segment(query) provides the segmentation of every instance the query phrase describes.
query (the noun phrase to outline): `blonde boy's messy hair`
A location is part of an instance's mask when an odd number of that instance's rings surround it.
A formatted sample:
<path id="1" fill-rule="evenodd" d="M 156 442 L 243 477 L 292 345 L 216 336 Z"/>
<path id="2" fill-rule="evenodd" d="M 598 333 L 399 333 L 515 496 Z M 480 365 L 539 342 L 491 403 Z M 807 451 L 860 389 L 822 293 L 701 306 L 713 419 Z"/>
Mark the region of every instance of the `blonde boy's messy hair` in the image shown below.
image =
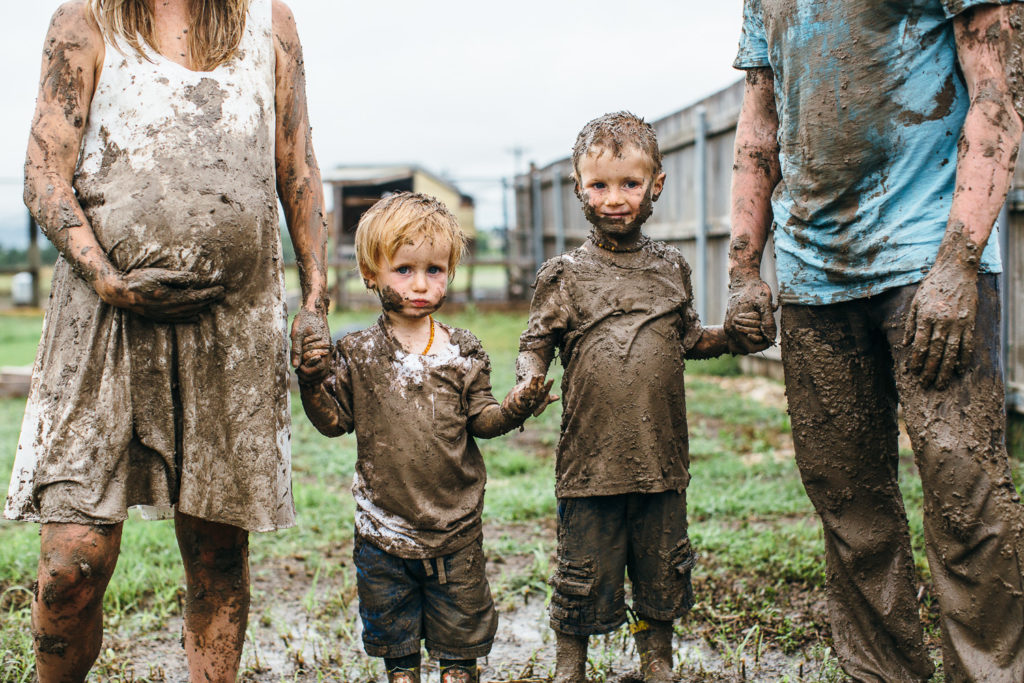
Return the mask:
<path id="1" fill-rule="evenodd" d="M 579 178 L 579 164 L 582 158 L 596 148 L 606 150 L 616 157 L 622 156 L 624 149 L 632 147 L 638 149 L 649 157 L 651 161 L 653 176 L 657 177 L 662 172 L 662 156 L 653 127 L 641 118 L 629 112 L 621 111 L 604 115 L 588 122 L 579 133 L 573 148 L 572 160 L 575 177 Z"/>
<path id="2" fill-rule="evenodd" d="M 355 236 L 356 258 L 362 276 L 376 276 L 390 261 L 401 246 L 416 243 L 423 238 L 447 243 L 450 247 L 448 270 L 451 277 L 466 247 L 466 238 L 455 217 L 444 204 L 433 197 L 420 193 L 398 192 L 380 200 L 364 213 L 359 222 Z"/>

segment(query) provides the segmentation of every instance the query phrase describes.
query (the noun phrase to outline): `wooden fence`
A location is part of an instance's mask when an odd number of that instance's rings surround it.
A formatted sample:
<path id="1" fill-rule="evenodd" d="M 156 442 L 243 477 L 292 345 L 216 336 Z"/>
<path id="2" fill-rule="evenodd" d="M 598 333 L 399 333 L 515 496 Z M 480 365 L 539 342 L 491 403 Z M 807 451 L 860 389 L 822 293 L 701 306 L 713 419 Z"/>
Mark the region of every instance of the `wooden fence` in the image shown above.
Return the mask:
<path id="1" fill-rule="evenodd" d="M 707 324 L 721 324 L 727 302 L 730 189 L 734 137 L 743 91 L 742 81 L 653 123 L 663 150 L 666 187 L 645 230 L 653 238 L 666 241 L 679 248 L 693 269 L 698 311 Z M 512 297 L 528 297 L 537 267 L 546 259 L 579 245 L 590 232 L 573 191 L 571 159 L 566 157 L 541 168 L 533 167 L 515 180 L 516 223 L 509 236 L 509 292 Z M 1004 269 L 1003 284 L 1003 347 L 1007 381 L 1007 406 L 1024 414 L 1024 218 L 1024 158 L 1018 166 L 1013 189 L 999 225 Z M 757 357 L 743 359 L 747 369 L 780 377 L 778 346 Z M 762 267 L 765 279 L 777 291 L 773 251 L 769 244 Z"/>

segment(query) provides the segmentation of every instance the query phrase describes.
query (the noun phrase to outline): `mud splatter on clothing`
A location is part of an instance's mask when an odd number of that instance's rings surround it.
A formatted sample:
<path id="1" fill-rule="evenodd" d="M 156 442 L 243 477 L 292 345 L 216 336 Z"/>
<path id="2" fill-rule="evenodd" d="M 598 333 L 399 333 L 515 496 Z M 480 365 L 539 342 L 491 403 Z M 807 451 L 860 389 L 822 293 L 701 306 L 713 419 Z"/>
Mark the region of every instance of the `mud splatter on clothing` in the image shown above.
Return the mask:
<path id="1" fill-rule="evenodd" d="M 652 240 L 636 253 L 614 253 L 602 250 L 588 240 L 583 246 L 546 262 L 538 274 L 528 326 L 520 338 L 520 351 L 558 350 L 565 370 L 562 383 L 563 419 L 556 464 L 556 497 L 563 498 L 685 490 L 688 480 L 688 443 L 684 389 L 684 356 L 701 337 L 702 329 L 692 301 L 690 269 L 676 249 Z"/>
<path id="2" fill-rule="evenodd" d="M 390 331 L 382 315 L 375 325 L 339 340 L 332 355 L 332 371 L 323 386 L 335 400 L 340 430 L 357 433 L 358 454 L 352 489 L 356 503 L 356 533 L 388 553 L 406 559 L 428 559 L 452 553 L 481 536 L 481 516 L 486 473 L 482 456 L 467 428 L 467 423 L 496 402 L 490 386 L 490 363 L 478 340 L 468 331 L 444 326 L 451 340 L 429 356 L 406 352 Z"/>
<path id="3" fill-rule="evenodd" d="M 947 226 L 955 183 L 957 144 L 969 105 L 969 97 L 959 69 L 952 20 L 959 13 L 990 0 L 914 0 L 896 3 L 873 0 L 745 0 L 743 29 L 735 66 L 742 69 L 770 67 L 774 74 L 782 179 L 773 197 L 777 265 L 782 303 L 823 304 L 854 299 L 921 281 L 935 259 Z M 997 235 L 991 236 L 983 255 L 981 272 L 1001 272 Z"/>
<path id="4" fill-rule="evenodd" d="M 117 268 L 125 272 L 148 267 L 188 270 L 225 287 L 226 295 L 191 324 L 160 324 L 108 305 L 61 258 L 57 265 L 5 513 L 8 518 L 49 522 L 112 523 L 124 520 L 128 506 L 150 506 L 157 516 L 165 516 L 172 506 L 189 515 L 258 532 L 286 527 L 295 523 L 290 481 L 287 343 L 275 181 L 275 62 L 269 0 L 253 0 L 240 50 L 233 59 L 211 72 L 193 72 L 150 50 L 121 52 L 107 41 L 103 67 L 91 105 L 74 187 L 99 243 Z"/>

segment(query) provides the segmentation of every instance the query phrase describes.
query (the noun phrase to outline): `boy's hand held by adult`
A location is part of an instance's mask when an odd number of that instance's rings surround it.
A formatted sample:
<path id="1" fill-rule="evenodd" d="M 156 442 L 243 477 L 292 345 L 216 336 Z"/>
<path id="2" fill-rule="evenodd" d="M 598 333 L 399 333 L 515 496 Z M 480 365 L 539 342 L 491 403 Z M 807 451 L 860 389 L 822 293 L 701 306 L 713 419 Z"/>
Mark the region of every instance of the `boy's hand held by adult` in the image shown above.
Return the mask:
<path id="1" fill-rule="evenodd" d="M 724 328 L 730 343 L 730 353 L 752 353 L 763 350 L 774 344 L 777 333 L 774 311 L 776 307 L 773 301 L 770 287 L 757 275 L 746 277 L 738 277 L 734 275 L 731 279 L 729 288 L 730 292 L 724 324 Z"/>
<path id="2" fill-rule="evenodd" d="M 181 323 L 194 321 L 201 312 L 224 297 L 225 288 L 209 277 L 202 277 L 192 272 L 157 268 L 140 268 L 126 273 L 116 272 L 97 278 L 94 282 L 94 287 L 101 299 L 107 304 L 129 310 L 153 321 L 167 323 Z"/>
<path id="3" fill-rule="evenodd" d="M 318 385 L 330 374 L 330 362 L 331 343 L 329 335 L 326 337 L 308 327 L 304 331 L 304 335 L 301 346 L 301 360 L 299 365 L 296 369 L 300 385 Z"/>
<path id="4" fill-rule="evenodd" d="M 292 323 L 290 336 L 291 340 L 291 366 L 298 369 L 303 362 L 304 340 L 311 335 L 317 336 L 329 342 L 331 338 L 325 312 L 320 310 L 312 310 L 303 306 L 296 315 Z"/>
<path id="5" fill-rule="evenodd" d="M 977 266 L 968 262 L 939 259 L 921 283 L 913 300 L 907 318 L 903 344 L 910 347 L 909 368 L 911 372 L 920 375 L 922 385 L 945 389 L 954 373 L 968 367 L 974 351 L 974 330 L 978 309 Z"/>

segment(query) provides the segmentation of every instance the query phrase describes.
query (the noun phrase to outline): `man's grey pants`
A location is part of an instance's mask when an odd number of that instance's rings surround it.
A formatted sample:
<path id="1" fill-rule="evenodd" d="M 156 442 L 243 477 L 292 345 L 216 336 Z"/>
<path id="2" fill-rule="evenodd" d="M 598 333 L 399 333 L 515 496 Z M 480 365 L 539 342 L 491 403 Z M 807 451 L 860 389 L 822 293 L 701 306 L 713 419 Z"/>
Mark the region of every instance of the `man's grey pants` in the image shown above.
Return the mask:
<path id="1" fill-rule="evenodd" d="M 869 298 L 821 306 L 783 305 L 782 310 L 782 349 L 796 457 L 808 496 L 823 521 L 827 566 L 827 598 L 836 650 L 845 671 L 857 681 L 916 681 L 928 678 L 933 670 L 923 645 L 907 521 L 898 484 L 897 401 L 902 408 L 923 484 L 926 551 L 941 612 L 943 658 L 946 681 L 1024 682 L 1024 513 L 1012 481 L 1005 443 L 1004 388 L 1000 356 L 999 297 L 996 275 L 980 275 L 974 358 L 945 390 L 922 387 L 918 377 L 907 370 L 909 350 L 903 346 L 904 325 L 917 285 L 897 288 Z"/>

